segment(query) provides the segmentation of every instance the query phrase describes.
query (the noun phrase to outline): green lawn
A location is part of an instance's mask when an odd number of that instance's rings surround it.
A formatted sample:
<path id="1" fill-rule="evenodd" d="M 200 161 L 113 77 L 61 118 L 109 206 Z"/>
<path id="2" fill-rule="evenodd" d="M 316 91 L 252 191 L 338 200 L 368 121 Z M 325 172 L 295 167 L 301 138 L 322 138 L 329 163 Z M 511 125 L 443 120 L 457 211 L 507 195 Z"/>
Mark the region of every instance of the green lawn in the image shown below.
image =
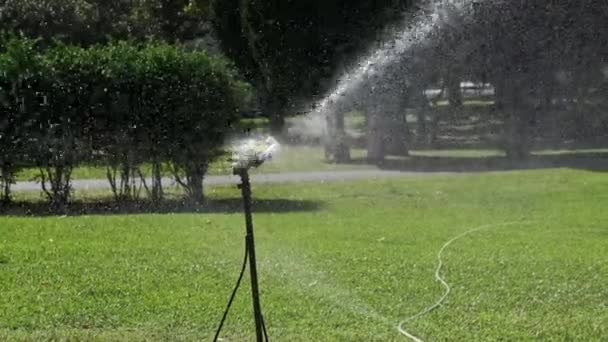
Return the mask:
<path id="1" fill-rule="evenodd" d="M 256 186 L 254 190 L 260 212 L 255 217 L 263 306 L 272 341 L 406 341 L 395 330 L 398 322 L 434 302 L 443 292 L 433 278 L 437 251 L 447 240 L 478 225 L 518 221 L 522 223 L 478 232 L 459 240 L 444 252 L 444 276 L 453 288 L 444 306 L 408 324 L 408 330 L 426 340 L 477 341 L 564 340 L 599 341 L 608 336 L 608 180 L 605 174 L 567 170 L 548 170 L 475 175 L 443 176 L 319 184 Z M 236 209 L 209 214 L 175 214 L 28 218 L 0 217 L 0 340 L 209 340 L 235 282 L 242 256 L 243 219 Z M 226 324 L 224 336 L 228 341 L 252 340 L 252 322 L 248 288 L 246 280 Z M 212 198 L 239 197 L 237 188 L 219 188 L 209 192 Z"/>

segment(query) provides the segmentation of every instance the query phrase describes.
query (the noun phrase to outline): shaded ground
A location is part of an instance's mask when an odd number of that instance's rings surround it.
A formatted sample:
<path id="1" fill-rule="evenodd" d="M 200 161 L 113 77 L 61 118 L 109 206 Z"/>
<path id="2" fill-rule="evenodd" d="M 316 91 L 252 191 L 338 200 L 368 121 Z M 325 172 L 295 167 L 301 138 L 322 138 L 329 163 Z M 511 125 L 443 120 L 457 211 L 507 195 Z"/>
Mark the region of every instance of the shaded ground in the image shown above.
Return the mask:
<path id="1" fill-rule="evenodd" d="M 106 180 L 74 180 L 72 186 L 77 192 L 76 200 L 72 201 L 68 206 L 61 208 L 52 208 L 49 203 L 31 195 L 8 204 L 0 205 L 0 215 L 17 216 L 64 216 L 133 214 L 142 213 L 241 213 L 243 204 L 240 197 L 219 199 L 215 198 L 207 199 L 203 204 L 193 204 L 182 199 L 180 193 L 176 196 L 172 193 L 160 203 L 153 203 L 146 199 L 118 203 L 109 196 L 109 186 Z M 422 176 L 424 173 L 416 173 L 396 171 L 370 170 L 343 171 L 294 172 L 275 174 L 252 174 L 251 179 L 254 186 L 258 184 L 311 182 L 312 183 L 337 182 L 351 180 L 389 178 L 408 176 Z M 253 207 L 256 212 L 267 212 L 282 213 L 306 211 L 315 211 L 322 208 L 323 203 L 294 199 L 260 199 L 254 196 L 253 201 Z M 210 176 L 205 178 L 205 188 L 240 184 L 240 178 L 236 176 Z M 39 191 L 39 184 L 34 182 L 19 182 L 12 188 L 16 191 Z M 176 183 L 171 178 L 163 178 L 163 184 L 171 189 L 175 189 Z"/>
<path id="2" fill-rule="evenodd" d="M 388 170 L 396 170 L 410 172 L 475 172 L 521 170 L 567 168 L 603 172 L 608 171 L 608 153 L 599 152 L 597 153 L 592 152 L 588 153 L 569 153 L 550 155 L 533 155 L 525 160 L 517 161 L 511 160 L 505 157 L 494 156 L 478 157 L 444 157 L 422 156 L 414 156 L 403 158 L 390 158 L 378 165 L 381 169 Z M 353 162 L 365 163 L 366 161 L 362 159 L 358 159 Z"/>
<path id="3" fill-rule="evenodd" d="M 151 213 L 159 214 L 178 213 L 197 213 L 201 214 L 220 213 L 226 214 L 243 212 L 243 203 L 241 198 L 228 198 L 226 199 L 210 199 L 201 204 L 194 204 L 179 200 L 165 200 L 158 204 L 147 201 L 133 201 L 120 203 L 110 200 L 88 201 L 73 201 L 68 207 L 53 210 L 47 202 L 40 202 L 22 201 L 0 206 L 0 215 L 9 216 L 60 216 L 105 215 L 140 214 Z M 253 207 L 256 212 L 262 213 L 267 212 L 282 213 L 316 211 L 321 209 L 324 204 L 316 201 L 281 199 L 253 199 Z"/>
<path id="4" fill-rule="evenodd" d="M 306 172 L 291 172 L 264 174 L 252 174 L 251 179 L 253 183 L 274 183 L 297 182 L 312 182 L 333 181 L 350 180 L 370 178 L 377 178 L 392 177 L 417 174 L 399 172 L 376 170 L 345 170 L 343 171 L 328 171 Z M 104 179 L 77 179 L 72 181 L 72 188 L 78 190 L 111 189 L 108 181 Z M 204 182 L 205 186 L 229 185 L 241 183 L 238 176 L 206 176 Z M 40 190 L 40 184 L 36 182 L 18 182 L 11 188 L 15 191 L 36 191 Z M 167 177 L 162 179 L 162 183 L 167 186 L 176 185 L 173 179 Z M 148 184 L 151 180 L 147 180 Z"/>

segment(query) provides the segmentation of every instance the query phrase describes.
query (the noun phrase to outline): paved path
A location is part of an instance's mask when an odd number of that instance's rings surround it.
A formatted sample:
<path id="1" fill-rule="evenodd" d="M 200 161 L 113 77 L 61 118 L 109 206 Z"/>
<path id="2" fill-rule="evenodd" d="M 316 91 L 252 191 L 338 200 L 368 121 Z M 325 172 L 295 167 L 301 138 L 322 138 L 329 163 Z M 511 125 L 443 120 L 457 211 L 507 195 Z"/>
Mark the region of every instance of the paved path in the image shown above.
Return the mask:
<path id="1" fill-rule="evenodd" d="M 252 183 L 280 183 L 303 182 L 323 182 L 365 179 L 384 178 L 410 176 L 422 176 L 435 175 L 439 173 L 406 172 L 377 170 L 354 170 L 350 171 L 328 171 L 306 172 L 294 172 L 263 174 L 251 174 Z M 90 179 L 88 180 L 80 179 L 72 181 L 72 187 L 77 190 L 98 189 L 110 189 L 108 181 L 104 179 Z M 204 180 L 204 185 L 208 186 L 237 184 L 241 181 L 238 176 L 227 176 L 207 176 Z M 18 182 L 12 186 L 12 191 L 27 191 L 40 190 L 40 184 L 36 182 Z M 169 178 L 163 178 L 162 183 L 166 185 L 175 185 L 174 179 Z M 145 180 L 149 184 L 151 180 Z"/>

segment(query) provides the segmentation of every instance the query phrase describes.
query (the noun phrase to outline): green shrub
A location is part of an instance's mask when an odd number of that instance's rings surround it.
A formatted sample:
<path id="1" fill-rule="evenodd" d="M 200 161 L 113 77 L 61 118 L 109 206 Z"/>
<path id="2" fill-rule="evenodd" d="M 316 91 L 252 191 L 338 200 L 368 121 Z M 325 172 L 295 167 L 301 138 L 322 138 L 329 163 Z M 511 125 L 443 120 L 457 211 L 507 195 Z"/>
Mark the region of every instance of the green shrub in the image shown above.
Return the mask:
<path id="1" fill-rule="evenodd" d="M 177 47 L 165 44 L 134 45 L 127 42 L 112 42 L 108 45 L 86 48 L 57 44 L 42 52 L 37 52 L 33 41 L 15 38 L 6 40 L 4 50 L 0 55 L 1 118 L 0 123 L 0 164 L 4 183 L 9 185 L 17 165 L 37 165 L 40 169 L 42 188 L 51 203 L 59 206 L 69 203 L 71 172 L 76 165 L 86 163 L 100 163 L 107 166 L 107 176 L 117 200 L 132 199 L 138 197 L 137 179 L 144 180 L 138 166 L 145 162 L 152 163 L 152 186 L 143 183 L 153 201 L 162 200 L 161 167 L 169 161 L 178 183 L 183 186 L 192 200 L 200 202 L 203 198 L 202 181 L 209 163 L 220 155 L 224 138 L 237 118 L 239 104 L 243 103 L 244 87 L 224 59 L 209 56 L 203 52 L 187 52 Z"/>
<path id="2" fill-rule="evenodd" d="M 37 109 L 31 105 L 37 101 L 36 91 L 30 86 L 33 82 L 38 71 L 39 59 L 35 51 L 36 40 L 20 39 L 14 36 L 2 35 L 2 53 L 0 53 L 0 195 L 3 202 L 10 202 L 10 187 L 14 180 L 14 176 L 19 168 L 32 165 L 32 159 L 27 147 L 31 145 L 33 137 L 32 132 L 36 123 L 32 116 L 27 114 Z"/>

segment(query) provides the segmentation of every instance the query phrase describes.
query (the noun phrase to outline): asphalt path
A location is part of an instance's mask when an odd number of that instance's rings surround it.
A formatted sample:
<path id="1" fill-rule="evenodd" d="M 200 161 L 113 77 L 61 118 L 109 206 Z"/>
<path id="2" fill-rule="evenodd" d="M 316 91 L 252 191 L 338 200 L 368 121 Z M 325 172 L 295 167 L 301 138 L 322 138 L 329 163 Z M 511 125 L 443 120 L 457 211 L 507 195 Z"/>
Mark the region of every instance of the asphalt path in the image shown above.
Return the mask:
<path id="1" fill-rule="evenodd" d="M 352 170 L 348 171 L 328 171 L 306 172 L 292 172 L 260 174 L 251 174 L 251 183 L 288 183 L 311 182 L 333 182 L 366 179 L 373 179 L 403 177 L 407 177 L 436 175 L 439 173 L 407 172 L 380 170 Z M 76 190 L 110 190 L 110 185 L 106 179 L 76 179 L 72 181 L 72 188 Z M 239 176 L 227 175 L 216 175 L 214 176 L 206 176 L 204 180 L 204 186 L 216 186 L 238 184 L 240 180 Z M 40 184 L 37 182 L 18 182 L 11 187 L 12 191 L 31 191 L 40 190 Z M 175 181 L 171 178 L 163 178 L 162 183 L 166 186 L 176 185 Z M 147 184 L 150 184 L 150 179 L 146 179 Z"/>

